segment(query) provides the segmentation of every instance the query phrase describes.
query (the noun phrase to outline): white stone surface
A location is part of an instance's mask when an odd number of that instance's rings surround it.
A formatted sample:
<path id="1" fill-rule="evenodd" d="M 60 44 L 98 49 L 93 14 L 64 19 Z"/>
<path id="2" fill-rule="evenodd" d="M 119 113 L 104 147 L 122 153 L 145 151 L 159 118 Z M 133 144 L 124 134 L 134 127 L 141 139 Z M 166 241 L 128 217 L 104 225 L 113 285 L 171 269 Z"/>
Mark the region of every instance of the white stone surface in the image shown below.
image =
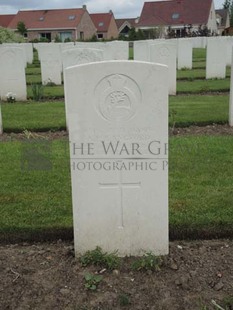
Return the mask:
<path id="1" fill-rule="evenodd" d="M 226 42 L 225 38 L 217 37 L 213 37 L 215 38 L 208 38 L 207 41 L 206 63 L 206 79 L 217 78 L 225 78 L 226 76 L 226 53 L 227 49 Z"/>
<path id="2" fill-rule="evenodd" d="M 150 61 L 150 45 L 152 40 L 143 40 L 141 41 L 135 41 L 133 42 L 134 46 L 133 45 L 134 56 L 134 60 L 141 61 Z"/>
<path id="3" fill-rule="evenodd" d="M 105 58 L 107 60 L 128 60 L 129 58 L 129 43 L 126 41 L 110 41 L 112 42 L 107 42 L 106 46 L 107 50 L 107 54 Z M 108 55 L 108 59 L 107 57 Z"/>
<path id="4" fill-rule="evenodd" d="M 26 49 L 23 43 L 3 43 L 2 46 L 3 47 L 15 48 L 19 48 L 23 50 L 23 54 L 22 55 L 24 63 L 25 69 L 27 66 L 27 54 Z"/>
<path id="5" fill-rule="evenodd" d="M 93 62 L 97 62 L 105 60 L 104 59 L 104 54 L 103 50 L 90 48 L 70 48 L 62 52 L 62 54 L 63 71 L 68 67 Z"/>
<path id="6" fill-rule="evenodd" d="M 141 255 L 146 251 L 150 251 L 157 255 L 168 254 L 168 182 L 167 159 L 168 125 L 168 71 L 166 66 L 148 63 L 129 61 L 109 61 L 105 62 L 94 63 L 72 67 L 65 70 L 66 87 L 65 92 L 68 115 L 70 123 L 69 135 L 71 164 L 75 254 L 82 254 L 99 246 L 105 251 L 110 252 L 117 250 L 120 256 L 131 255 Z"/>
<path id="7" fill-rule="evenodd" d="M 227 52 L 226 60 L 226 64 L 227 66 L 231 66 L 232 64 L 232 51 L 233 43 L 233 39 L 230 35 L 229 37 L 225 37 L 227 48 L 226 54 Z"/>
<path id="8" fill-rule="evenodd" d="M 90 48 L 67 48 L 62 52 L 63 72 L 67 68 L 72 66 L 84 64 L 94 62 L 99 62 L 104 60 L 104 51 L 102 50 Z M 66 104 L 65 103 L 66 117 L 66 123 L 67 131 L 69 128 L 69 123 Z M 64 88 L 66 84 L 65 74 L 64 77 Z"/>
<path id="9" fill-rule="evenodd" d="M 161 42 L 156 44 L 151 44 L 150 47 L 150 61 L 156 63 L 163 64 L 167 66 L 168 66 L 169 76 L 168 75 L 169 90 L 169 94 L 172 95 L 176 95 L 176 75 L 177 77 L 176 68 L 176 61 L 177 49 L 177 45 L 173 43 L 169 43 L 169 41 L 164 41 L 164 43 Z"/>
<path id="10" fill-rule="evenodd" d="M 62 69 L 62 58 L 61 54 L 60 45 L 55 43 L 51 43 L 45 46 L 40 46 L 38 51 L 40 56 L 42 81 L 43 85 L 45 85 L 51 82 L 56 84 L 57 85 L 61 85 L 62 81 L 61 77 Z"/>
<path id="11" fill-rule="evenodd" d="M 177 63 L 178 69 L 186 68 L 188 69 L 192 69 L 192 56 L 193 52 L 192 49 L 193 49 L 191 41 L 186 39 L 178 39 L 178 65 Z"/>
<path id="12" fill-rule="evenodd" d="M 26 55 L 27 63 L 32 64 L 33 62 L 33 47 L 32 43 L 20 43 L 24 46 L 26 53 Z"/>
<path id="13" fill-rule="evenodd" d="M 192 40 L 193 48 L 206 48 L 207 44 L 207 37 L 194 37 L 190 38 L 191 42 Z"/>
<path id="14" fill-rule="evenodd" d="M 232 126 L 233 126 L 233 48 L 232 50 L 232 60 L 231 73 L 231 77 L 230 92 L 229 108 L 229 125 Z"/>
<path id="15" fill-rule="evenodd" d="M 11 93 L 15 96 L 16 100 L 20 100 L 23 101 L 27 99 L 26 79 L 25 74 L 24 50 L 20 48 L 14 47 L 8 47 L 0 46 L 0 94 L 1 100 L 7 100 L 7 93 Z"/>

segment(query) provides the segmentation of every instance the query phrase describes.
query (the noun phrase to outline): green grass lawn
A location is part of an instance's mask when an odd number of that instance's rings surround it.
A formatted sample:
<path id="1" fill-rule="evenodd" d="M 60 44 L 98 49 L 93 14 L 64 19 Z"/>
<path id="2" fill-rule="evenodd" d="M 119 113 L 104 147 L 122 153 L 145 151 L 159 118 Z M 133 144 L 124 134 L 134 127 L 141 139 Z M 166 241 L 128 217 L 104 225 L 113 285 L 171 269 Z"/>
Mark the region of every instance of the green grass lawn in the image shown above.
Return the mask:
<path id="1" fill-rule="evenodd" d="M 170 96 L 169 101 L 170 120 L 169 122 L 170 126 L 175 122 L 177 127 L 184 127 L 192 125 L 206 125 L 216 123 L 227 123 L 228 119 L 229 103 L 229 96 L 225 95 L 217 96 L 212 95 L 210 96 Z"/>
<path id="2" fill-rule="evenodd" d="M 198 137 L 176 137 L 170 139 L 170 172 L 169 176 L 170 196 L 170 224 L 171 234 L 181 238 L 189 235 L 198 237 L 221 236 L 221 233 L 226 236 L 233 236 L 232 224 L 233 216 L 233 176 L 232 172 L 233 162 L 233 137 L 213 137 L 202 136 Z"/>
<path id="3" fill-rule="evenodd" d="M 63 100 L 59 102 L 53 101 L 51 102 L 41 102 L 37 103 L 33 102 L 27 103 L 6 103 L 2 104 L 3 127 L 5 132 L 21 132 L 26 129 L 30 131 L 39 131 L 58 130 L 66 128 L 65 119 L 65 109 Z M 227 123 L 228 119 L 229 99 L 229 95 L 220 95 L 216 96 L 212 95 L 206 96 L 187 96 L 184 95 L 180 96 L 169 96 L 169 108 L 170 114 L 169 124 L 171 127 L 175 121 L 177 127 L 178 126 L 183 127 L 193 125 L 203 125 L 215 123 Z M 56 89 L 55 87 L 50 89 Z"/>
<path id="4" fill-rule="evenodd" d="M 46 231 L 50 231 L 56 229 L 64 229 L 72 225 L 71 198 L 71 191 L 67 143 L 63 141 L 54 141 L 51 145 L 51 154 L 52 169 L 48 171 L 27 171 L 27 162 L 23 161 L 25 158 L 25 151 L 32 145 L 33 141 L 30 140 L 22 142 L 9 142 L 1 143 L 0 154 L 0 168 L 2 177 L 0 183 L 1 183 L 0 196 L 1 213 L 0 222 L 0 238 L 4 239 L 10 238 L 11 233 L 18 235 L 22 234 L 29 238 L 31 234 Z"/>
<path id="5" fill-rule="evenodd" d="M 182 93 L 198 94 L 202 93 L 211 92 L 229 92 L 230 88 L 230 79 L 228 78 L 226 79 L 217 79 L 203 80 L 183 81 L 178 81 L 177 84 L 177 94 Z"/>
<path id="6" fill-rule="evenodd" d="M 232 225 L 233 213 L 233 178 L 232 169 L 228 169 L 233 166 L 233 137 L 219 137 L 194 136 L 190 137 L 170 137 L 170 149 L 169 153 L 170 161 L 169 186 L 170 206 L 170 232 L 172 238 L 203 237 L 233 235 Z M 52 165 L 48 171 L 39 171 L 27 170 L 29 165 L 24 152 L 33 145 L 33 139 L 24 141 L 13 141 L 1 143 L 0 154 L 0 164 L 1 174 L 5 177 L 0 179 L 0 203 L 1 207 L 0 228 L 1 239 L 7 239 L 15 236 L 28 239 L 34 238 L 38 233 L 41 239 L 48 237 L 53 230 L 54 234 L 60 230 L 72 232 L 71 189 L 68 145 L 66 140 L 56 140 L 47 143 L 50 151 L 48 157 L 51 161 Z"/>
<path id="7" fill-rule="evenodd" d="M 183 79 L 187 79 L 191 81 L 193 81 L 195 79 L 205 79 L 206 75 L 206 71 L 205 68 L 203 69 L 193 69 L 191 70 L 185 69 L 181 70 L 183 69 L 177 71 L 177 79 L 179 80 Z M 226 77 L 228 77 L 229 78 L 231 73 L 230 68 L 231 67 L 227 67 L 226 73 Z"/>
<path id="8" fill-rule="evenodd" d="M 58 130 L 66 128 L 65 115 L 65 109 L 64 102 L 46 102 L 34 103 L 36 102 L 28 103 L 22 103 L 11 104 L 13 103 L 6 103 L 2 104 L 2 113 L 4 132 L 21 132 L 26 129 L 32 131 L 39 131 Z"/>
<path id="9" fill-rule="evenodd" d="M 1 208 L 0 227 L 0 241 L 36 240 L 72 237 L 72 218 L 70 172 L 68 144 L 66 139 L 57 139 L 53 141 L 39 141 L 37 145 L 44 143 L 50 152 L 48 156 L 52 165 L 49 170 L 28 170 L 29 164 L 35 165 L 37 161 L 26 161 L 26 151 L 31 148 L 36 140 L 27 140 L 25 134 L 25 141 L 15 141 L 9 134 L 9 142 L 0 142 L 0 204 Z M 170 138 L 169 198 L 170 210 L 170 232 L 171 238 L 233 237 L 233 136 L 195 136 L 179 137 L 175 136 Z M 169 96 L 169 124 L 183 127 L 191 125 L 203 125 L 217 123 L 227 123 L 228 117 L 230 74 L 229 67 L 227 72 L 228 78 L 220 80 L 204 80 L 206 49 L 194 49 L 193 70 L 179 70 L 177 74 L 179 79 L 177 86 L 178 96 Z M 1 105 L 4 132 L 12 132 L 57 130 L 66 129 L 64 99 L 58 102 L 58 98 L 64 98 L 64 90 L 62 86 L 44 86 L 44 101 L 40 102 L 29 101 L 27 102 L 5 103 Z M 36 61 L 27 67 L 28 98 L 33 98 L 31 84 L 40 83 L 41 79 L 39 63 L 35 52 Z M 226 92 L 221 94 L 211 94 L 211 92 Z M 134 55 L 130 49 L 130 60 Z"/>

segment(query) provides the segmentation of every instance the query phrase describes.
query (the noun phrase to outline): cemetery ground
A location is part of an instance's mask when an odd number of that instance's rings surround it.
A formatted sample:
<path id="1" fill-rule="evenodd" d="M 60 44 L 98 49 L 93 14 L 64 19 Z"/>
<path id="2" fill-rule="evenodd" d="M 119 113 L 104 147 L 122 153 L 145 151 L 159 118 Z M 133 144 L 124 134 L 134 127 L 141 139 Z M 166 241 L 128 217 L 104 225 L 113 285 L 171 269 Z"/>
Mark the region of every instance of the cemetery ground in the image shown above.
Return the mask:
<path id="1" fill-rule="evenodd" d="M 68 136 L 66 131 L 63 86 L 48 85 L 43 88 L 43 99 L 37 102 L 30 85 L 41 82 L 39 63 L 35 57 L 34 63 L 27 68 L 28 102 L 2 103 L 2 110 L 4 134 L 0 138 L 1 143 L 0 154 L 0 203 L 1 207 L 0 228 L 0 271 L 1 275 L 0 294 L 0 309 L 156 309 L 229 309 L 233 309 L 233 207 L 233 178 L 232 174 L 233 160 L 233 129 L 227 125 L 230 81 L 230 70 L 227 68 L 227 78 L 222 80 L 205 80 L 205 49 L 195 49 L 194 53 L 193 70 L 178 70 L 177 96 L 169 97 L 169 124 L 170 128 L 169 163 L 170 255 L 159 260 L 149 254 L 141 261 L 137 258 L 123 258 L 118 265 L 110 265 L 100 259 L 87 266 L 82 266 L 80 261 L 75 260 L 73 253 L 71 192 Z M 26 158 L 28 147 L 33 144 L 46 145 L 49 166 L 46 171 Z M 115 257 L 110 255 L 108 262 L 115 262 Z"/>

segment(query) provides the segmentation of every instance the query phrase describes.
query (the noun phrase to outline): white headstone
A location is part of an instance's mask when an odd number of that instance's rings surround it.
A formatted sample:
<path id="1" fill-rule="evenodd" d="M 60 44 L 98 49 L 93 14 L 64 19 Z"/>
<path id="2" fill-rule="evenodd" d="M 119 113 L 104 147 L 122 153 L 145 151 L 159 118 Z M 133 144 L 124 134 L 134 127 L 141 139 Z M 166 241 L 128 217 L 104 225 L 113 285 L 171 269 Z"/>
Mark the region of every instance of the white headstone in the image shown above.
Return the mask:
<path id="1" fill-rule="evenodd" d="M 178 42 L 178 69 L 186 68 L 188 69 L 192 69 L 192 43 L 190 40 L 184 39 L 179 39 Z"/>
<path id="2" fill-rule="evenodd" d="M 98 49 L 88 48 L 74 48 L 70 49 L 65 49 L 62 53 L 63 71 L 64 73 L 65 69 L 72 66 L 84 64 L 94 62 L 99 62 L 104 60 L 104 51 Z M 69 122 L 67 112 L 67 107 L 65 103 L 66 115 L 66 126 L 68 130 L 69 128 Z M 64 74 L 64 88 L 66 84 L 65 76 Z"/>
<path id="3" fill-rule="evenodd" d="M 207 42 L 207 37 L 191 37 L 193 38 L 188 39 L 192 41 L 193 47 L 194 48 L 206 48 Z"/>
<path id="4" fill-rule="evenodd" d="M 42 83 L 45 85 L 51 82 L 57 85 L 61 85 L 62 81 L 61 79 L 62 67 L 62 59 L 61 54 L 60 45 L 56 43 L 47 43 L 47 45 L 40 46 L 38 50 L 40 56 L 41 66 Z"/>
<path id="5" fill-rule="evenodd" d="M 25 101 L 27 98 L 26 79 L 25 74 L 24 51 L 23 49 L 14 47 L 0 47 L 0 73 L 1 71 L 0 78 L 0 96 L 2 100 L 7 100 L 7 97 L 11 96 L 18 100 Z"/>
<path id="6" fill-rule="evenodd" d="M 90 48 L 70 48 L 62 52 L 63 71 L 68 67 L 93 62 L 97 62 L 105 60 L 104 59 L 104 53 L 102 50 Z"/>
<path id="7" fill-rule="evenodd" d="M 33 62 L 33 47 L 32 43 L 22 43 L 19 45 L 21 45 L 25 48 L 26 54 L 27 63 L 32 64 Z"/>
<path id="8" fill-rule="evenodd" d="M 177 46 L 176 44 L 165 41 L 164 43 L 160 42 L 162 43 L 154 44 L 150 45 L 150 61 L 156 63 L 163 64 L 168 66 L 169 76 L 168 75 L 169 90 L 169 94 L 171 95 L 175 95 L 176 93 L 176 78 L 177 74 L 176 69 L 176 62 Z"/>
<path id="9" fill-rule="evenodd" d="M 80 255 L 99 246 L 105 251 L 110 252 L 117 250 L 120 256 L 131 255 L 141 255 L 146 251 L 150 251 L 157 255 L 168 254 L 168 182 L 167 159 L 168 125 L 168 72 L 167 67 L 162 65 L 130 61 L 109 61 L 72 67 L 65 70 L 66 82 L 65 93 L 70 129 L 69 133 L 71 165 L 75 254 Z"/>
<path id="10" fill-rule="evenodd" d="M 144 40 L 140 41 L 135 41 L 133 42 L 134 60 L 143 61 L 150 61 L 150 48 L 151 40 Z"/>
<path id="11" fill-rule="evenodd" d="M 126 41 L 110 41 L 112 42 L 107 42 L 106 48 L 109 56 L 104 59 L 108 60 L 128 60 L 129 58 L 129 43 Z"/>
<path id="12" fill-rule="evenodd" d="M 217 38 L 208 38 L 207 41 L 206 65 L 206 79 L 217 78 L 225 78 L 226 76 L 226 51 L 227 49 L 226 42 L 225 38 L 215 37 Z"/>
<path id="13" fill-rule="evenodd" d="M 15 48 L 19 48 L 22 49 L 23 53 L 22 55 L 24 63 L 25 69 L 27 66 L 27 54 L 26 49 L 23 43 L 3 43 L 2 46 L 3 47 Z"/>
<path id="14" fill-rule="evenodd" d="M 226 64 L 227 66 L 231 66 L 232 64 L 232 51 L 233 43 L 233 39 L 230 35 L 230 37 L 225 37 L 227 48 L 226 54 L 227 52 L 226 60 Z"/>
<path id="15" fill-rule="evenodd" d="M 232 126 L 233 126 L 233 48 L 232 50 L 232 59 L 231 74 L 231 78 L 230 93 L 229 108 L 229 125 Z"/>

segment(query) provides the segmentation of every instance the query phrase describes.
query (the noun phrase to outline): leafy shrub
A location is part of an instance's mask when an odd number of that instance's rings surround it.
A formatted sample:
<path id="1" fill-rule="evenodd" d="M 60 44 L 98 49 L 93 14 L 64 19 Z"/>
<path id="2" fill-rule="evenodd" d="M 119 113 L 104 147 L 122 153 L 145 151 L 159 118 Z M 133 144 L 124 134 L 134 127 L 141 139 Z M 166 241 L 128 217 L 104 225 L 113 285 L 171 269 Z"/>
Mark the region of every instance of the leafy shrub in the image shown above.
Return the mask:
<path id="1" fill-rule="evenodd" d="M 160 267 L 162 263 L 162 261 L 161 257 L 156 256 L 150 252 L 143 255 L 143 256 L 135 260 L 131 266 L 133 270 L 142 271 L 142 270 L 147 271 L 147 270 L 156 271 L 160 270 Z"/>
<path id="2" fill-rule="evenodd" d="M 42 84 L 33 84 L 31 85 L 33 98 L 34 101 L 38 101 L 42 100 L 43 96 L 43 94 L 44 88 Z"/>
<path id="3" fill-rule="evenodd" d="M 96 249 L 91 251 L 87 251 L 84 255 L 80 257 L 80 261 L 83 267 L 84 266 L 93 265 L 103 267 L 111 270 L 115 269 L 119 266 L 120 262 L 120 260 L 118 256 L 115 254 L 118 252 L 108 253 L 104 253 L 100 247 L 96 247 Z"/>
<path id="4" fill-rule="evenodd" d="M 0 44 L 5 43 L 17 43 L 24 42 L 24 38 L 18 34 L 11 30 L 6 28 L 0 27 Z"/>
<path id="5" fill-rule="evenodd" d="M 104 276 L 98 275 L 87 273 L 84 275 L 85 281 L 85 288 L 87 288 L 89 290 L 94 290 L 92 291 L 96 290 L 100 282 L 102 281 L 103 277 Z"/>

